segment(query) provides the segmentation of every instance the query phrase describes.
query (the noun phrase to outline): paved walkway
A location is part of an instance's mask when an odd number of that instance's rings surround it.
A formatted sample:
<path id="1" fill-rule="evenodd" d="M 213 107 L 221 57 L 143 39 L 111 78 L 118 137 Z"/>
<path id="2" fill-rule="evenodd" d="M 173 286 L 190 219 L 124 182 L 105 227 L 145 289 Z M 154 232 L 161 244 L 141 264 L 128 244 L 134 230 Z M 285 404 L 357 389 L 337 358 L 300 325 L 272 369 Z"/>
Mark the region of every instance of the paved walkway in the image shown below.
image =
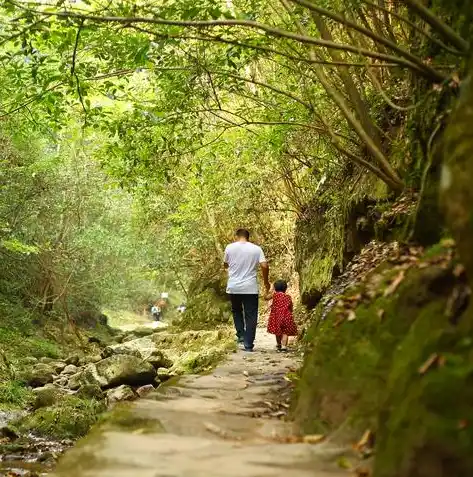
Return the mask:
<path id="1" fill-rule="evenodd" d="M 154 393 L 119 412 L 113 423 L 94 432 L 61 459 L 55 475 L 59 477 L 317 477 L 339 477 L 348 475 L 335 464 L 342 451 L 329 443 L 316 444 L 288 443 L 292 434 L 291 424 L 278 419 L 282 413 L 270 408 L 275 395 L 283 395 L 288 385 L 284 375 L 297 365 L 293 356 L 275 353 L 273 337 L 261 330 L 254 353 L 237 352 L 233 354 L 210 375 L 181 377 L 179 381 L 160 388 Z"/>

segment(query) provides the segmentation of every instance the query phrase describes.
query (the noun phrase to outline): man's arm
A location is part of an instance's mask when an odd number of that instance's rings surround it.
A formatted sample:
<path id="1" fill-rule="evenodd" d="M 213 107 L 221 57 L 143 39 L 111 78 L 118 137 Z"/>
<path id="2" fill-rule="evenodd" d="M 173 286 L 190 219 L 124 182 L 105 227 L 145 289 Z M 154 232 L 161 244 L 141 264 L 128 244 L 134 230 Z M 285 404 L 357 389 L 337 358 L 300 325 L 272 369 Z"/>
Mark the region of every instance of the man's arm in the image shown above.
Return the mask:
<path id="1" fill-rule="evenodd" d="M 228 261 L 228 252 L 227 247 L 224 252 L 223 263 L 224 261 L 223 265 L 225 270 L 228 270 L 229 266 Z"/>
<path id="2" fill-rule="evenodd" d="M 265 261 L 260 263 L 260 265 L 262 272 L 263 278 L 263 282 L 265 289 L 266 293 L 268 293 L 270 289 L 269 276 L 269 265 L 267 261 Z"/>

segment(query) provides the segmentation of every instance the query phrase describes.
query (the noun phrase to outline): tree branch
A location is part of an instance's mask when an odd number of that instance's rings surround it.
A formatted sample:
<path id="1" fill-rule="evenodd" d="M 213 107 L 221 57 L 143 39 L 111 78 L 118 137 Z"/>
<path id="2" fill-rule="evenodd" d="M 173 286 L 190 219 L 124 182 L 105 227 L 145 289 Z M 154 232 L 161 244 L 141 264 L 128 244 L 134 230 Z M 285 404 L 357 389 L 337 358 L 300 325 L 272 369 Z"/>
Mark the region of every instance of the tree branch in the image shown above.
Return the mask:
<path id="1" fill-rule="evenodd" d="M 439 18 L 429 9 L 423 5 L 417 0 L 402 0 L 405 4 L 434 29 L 444 36 L 448 41 L 462 52 L 467 53 L 469 49 L 469 43 L 460 36 L 450 27 Z"/>
<path id="2" fill-rule="evenodd" d="M 32 9 L 32 13 L 44 16 L 54 16 L 60 19 L 73 19 L 86 20 L 97 23 L 118 23 L 128 25 L 138 23 L 195 28 L 202 28 L 224 26 L 239 26 L 262 31 L 274 37 L 285 38 L 293 40 L 302 43 L 329 48 L 347 51 L 361 55 L 381 60 L 395 63 L 415 70 L 430 80 L 441 81 L 445 79 L 443 75 L 427 65 L 423 64 L 421 66 L 407 59 L 368 50 L 347 44 L 341 44 L 314 38 L 309 36 L 298 34 L 283 30 L 251 20 L 203 20 L 199 21 L 167 20 L 158 18 L 138 17 L 98 16 L 81 14 L 70 12 L 43 12 Z"/>
<path id="3" fill-rule="evenodd" d="M 307 0 L 289 0 L 292 2 L 305 7 L 314 12 L 332 19 L 348 27 L 357 31 L 370 38 L 374 41 L 390 49 L 417 66 L 420 69 L 425 71 L 430 77 L 439 73 L 423 63 L 422 60 L 408 51 L 400 47 L 395 43 L 358 24 L 347 19 L 341 15 L 338 14 L 317 6 Z"/>

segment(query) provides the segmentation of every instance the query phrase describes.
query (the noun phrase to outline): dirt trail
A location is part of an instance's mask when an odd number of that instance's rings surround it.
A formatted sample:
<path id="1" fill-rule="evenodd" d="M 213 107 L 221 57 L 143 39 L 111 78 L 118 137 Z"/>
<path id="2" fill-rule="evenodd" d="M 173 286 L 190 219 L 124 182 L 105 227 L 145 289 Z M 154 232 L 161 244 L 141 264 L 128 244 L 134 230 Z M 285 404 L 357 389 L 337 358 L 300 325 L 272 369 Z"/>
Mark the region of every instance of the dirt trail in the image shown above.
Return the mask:
<path id="1" fill-rule="evenodd" d="M 287 386 L 284 375 L 297 365 L 293 356 L 277 354 L 274 348 L 273 338 L 260 329 L 254 353 L 237 352 L 233 354 L 210 375 L 181 377 L 178 381 L 159 388 L 156 392 L 130 406 L 121 417 L 117 414 L 116 425 L 95 431 L 67 453 L 60 461 L 55 476 L 60 477 L 223 477 L 287 477 L 336 477 L 348 474 L 337 467 L 336 462 L 343 450 L 328 442 L 316 445 L 301 443 L 284 443 L 284 436 L 292 435 L 291 425 L 268 414 L 268 403 L 276 393 L 282 394 Z"/>

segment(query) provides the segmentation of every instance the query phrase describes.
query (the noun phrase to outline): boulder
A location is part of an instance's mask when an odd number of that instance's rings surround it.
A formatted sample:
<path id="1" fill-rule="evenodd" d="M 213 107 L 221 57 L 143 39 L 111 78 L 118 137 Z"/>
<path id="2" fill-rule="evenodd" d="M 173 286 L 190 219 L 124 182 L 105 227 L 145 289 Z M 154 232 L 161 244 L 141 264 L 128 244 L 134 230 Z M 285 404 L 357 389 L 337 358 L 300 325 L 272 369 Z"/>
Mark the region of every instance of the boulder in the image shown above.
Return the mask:
<path id="1" fill-rule="evenodd" d="M 43 364 L 49 364 L 54 362 L 55 360 L 53 358 L 47 357 L 43 357 L 39 359 L 39 362 Z"/>
<path id="2" fill-rule="evenodd" d="M 155 369 L 162 368 L 170 368 L 173 366 L 173 362 L 168 358 L 160 351 L 156 349 L 156 350 L 153 351 L 151 355 L 146 358 L 145 361 L 153 365 Z"/>
<path id="3" fill-rule="evenodd" d="M 88 364 L 93 363 L 95 363 L 101 360 L 102 358 L 102 356 L 98 354 L 96 355 L 92 355 L 86 358 L 88 363 Z"/>
<path id="4" fill-rule="evenodd" d="M 82 372 L 77 373 L 70 376 L 67 385 L 67 387 L 72 390 L 76 390 L 79 389 L 82 384 L 81 377 L 82 379 Z"/>
<path id="5" fill-rule="evenodd" d="M 163 367 L 157 369 L 157 377 L 156 379 L 160 381 L 158 382 L 164 382 L 177 375 L 169 370 L 169 369 Z"/>
<path id="6" fill-rule="evenodd" d="M 39 363 L 29 372 L 25 379 L 28 385 L 34 388 L 43 386 L 49 383 L 53 383 L 53 377 L 55 373 L 54 369 L 50 366 L 46 364 Z"/>
<path id="7" fill-rule="evenodd" d="M 33 391 L 35 395 L 35 400 L 33 404 L 33 409 L 35 410 L 44 407 L 50 406 L 56 403 L 60 399 L 64 392 L 54 386 L 46 385 L 47 386 L 37 388 Z"/>
<path id="8" fill-rule="evenodd" d="M 109 346 L 105 348 L 102 352 L 102 356 L 103 358 L 107 358 L 116 354 L 125 354 L 135 356 L 139 358 L 142 358 L 141 354 L 138 349 L 134 349 L 131 347 L 129 347 L 121 345 L 112 345 L 114 346 Z"/>
<path id="9" fill-rule="evenodd" d="M 61 374 L 64 375 L 71 375 L 76 374 L 79 370 L 80 369 L 76 366 L 72 364 L 68 364 L 63 370 Z"/>
<path id="10" fill-rule="evenodd" d="M 100 387 L 101 386 L 99 386 L 95 384 L 85 384 L 80 387 L 77 392 L 76 395 L 81 398 L 84 398 L 100 400 L 104 398 L 104 394 Z"/>
<path id="11" fill-rule="evenodd" d="M 156 354 L 156 352 L 160 353 L 159 352 L 156 342 L 150 337 L 143 337 L 124 342 L 120 344 L 109 346 L 103 351 L 109 356 L 116 354 L 129 354 L 133 355 L 138 356 L 146 360 L 150 357 Z"/>
<path id="12" fill-rule="evenodd" d="M 60 387 L 67 387 L 69 381 L 69 377 L 66 375 L 61 375 L 56 379 L 54 380 L 54 384 Z"/>
<path id="13" fill-rule="evenodd" d="M 130 355 L 120 354 L 102 360 L 95 364 L 88 365 L 82 374 L 81 379 L 82 383 L 97 384 L 102 388 L 109 388 L 124 384 L 138 386 L 152 383 L 156 375 L 156 371 L 152 365 L 135 356 Z"/>
<path id="14" fill-rule="evenodd" d="M 138 338 L 143 337 L 149 336 L 153 334 L 154 333 L 154 329 L 153 328 L 145 327 L 140 327 L 135 329 L 130 333 L 133 335 Z"/>
<path id="15" fill-rule="evenodd" d="M 26 357 L 21 360 L 24 365 L 34 365 L 38 363 L 38 359 L 32 356 L 27 356 L 29 357 Z"/>
<path id="16" fill-rule="evenodd" d="M 65 362 L 59 361 L 54 361 L 49 363 L 49 367 L 50 365 L 54 370 L 56 374 L 60 374 L 66 367 L 67 366 Z"/>
<path id="17" fill-rule="evenodd" d="M 136 396 L 134 392 L 130 386 L 122 385 L 115 388 L 109 390 L 106 394 L 106 398 L 108 405 L 110 405 L 117 402 L 135 400 Z"/>
<path id="18" fill-rule="evenodd" d="M 137 389 L 136 390 L 136 394 L 140 397 L 144 397 L 155 389 L 153 385 L 152 384 L 148 384 L 140 387 Z"/>
<path id="19" fill-rule="evenodd" d="M 70 355 L 65 361 L 65 362 L 67 365 L 71 365 L 78 366 L 80 360 L 80 356 L 78 355 Z"/>

